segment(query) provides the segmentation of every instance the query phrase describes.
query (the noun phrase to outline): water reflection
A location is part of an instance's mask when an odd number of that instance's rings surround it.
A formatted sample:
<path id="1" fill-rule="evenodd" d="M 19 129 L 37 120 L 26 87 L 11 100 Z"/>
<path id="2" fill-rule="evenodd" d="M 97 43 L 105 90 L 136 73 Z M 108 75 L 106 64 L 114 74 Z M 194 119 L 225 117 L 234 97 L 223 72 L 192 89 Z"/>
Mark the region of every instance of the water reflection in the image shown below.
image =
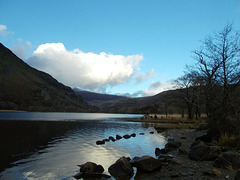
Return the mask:
<path id="1" fill-rule="evenodd" d="M 149 132 L 154 130 L 152 127 L 144 128 L 141 123 L 133 122 L 135 123 L 109 119 L 98 121 L 94 120 L 88 121 L 73 122 L 29 121 L 0 121 L 0 137 L 2 141 L 0 142 L 1 169 L 2 173 L 0 175 L 1 179 L 74 179 L 71 177 L 79 171 L 79 169 L 76 165 L 84 163 L 88 161 L 92 161 L 103 166 L 106 171 L 110 165 L 114 163 L 119 157 L 123 156 L 130 157 L 146 155 L 154 156 L 154 151 L 156 147 L 163 147 L 166 142 L 164 137 L 160 134 L 150 134 Z M 117 134 L 121 135 L 135 133 L 137 134 L 136 138 L 124 139 L 114 142 L 109 142 L 104 145 L 96 145 L 96 140 L 100 140 Z M 146 135 L 139 135 L 142 131 Z"/>

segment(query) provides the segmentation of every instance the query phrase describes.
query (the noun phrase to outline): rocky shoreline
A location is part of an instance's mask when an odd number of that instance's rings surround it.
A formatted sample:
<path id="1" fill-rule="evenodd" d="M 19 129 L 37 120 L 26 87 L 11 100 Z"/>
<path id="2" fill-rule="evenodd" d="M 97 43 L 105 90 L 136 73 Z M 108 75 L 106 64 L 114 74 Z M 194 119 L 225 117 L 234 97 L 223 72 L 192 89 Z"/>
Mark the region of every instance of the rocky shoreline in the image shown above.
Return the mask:
<path id="1" fill-rule="evenodd" d="M 240 180 L 240 153 L 224 147 L 216 146 L 214 143 L 206 142 L 205 134 L 201 135 L 203 132 L 192 129 L 169 129 L 161 133 L 165 136 L 169 137 L 168 142 L 165 146 L 165 148 L 159 149 L 157 146 L 155 152 L 156 157 L 147 156 L 143 155 L 142 157 L 132 157 L 132 159 L 125 157 L 121 157 L 107 169 L 110 175 L 102 174 L 104 171 L 103 167 L 92 162 L 88 162 L 80 166 L 80 172 L 74 176 L 77 179 L 111 179 L 111 176 L 117 179 L 135 179 L 152 180 L 159 179 L 163 180 L 174 179 L 178 180 L 183 179 L 187 180 L 204 179 L 221 179 Z M 118 134 L 115 138 L 111 137 L 111 140 L 121 139 Z M 136 134 L 131 134 L 130 137 L 136 136 Z M 106 140 L 102 140 L 105 144 Z"/>

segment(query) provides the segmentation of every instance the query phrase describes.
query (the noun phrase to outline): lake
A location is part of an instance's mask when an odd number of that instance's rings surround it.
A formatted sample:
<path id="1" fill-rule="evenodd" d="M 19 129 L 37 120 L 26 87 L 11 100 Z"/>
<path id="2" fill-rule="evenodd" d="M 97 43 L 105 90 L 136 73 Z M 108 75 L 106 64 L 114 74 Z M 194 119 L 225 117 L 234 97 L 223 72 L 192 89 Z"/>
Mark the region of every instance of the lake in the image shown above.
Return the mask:
<path id="1" fill-rule="evenodd" d="M 148 155 L 155 157 L 155 147 L 163 148 L 166 143 L 166 139 L 162 134 L 158 134 L 152 126 L 152 124 L 126 121 L 125 119 L 138 118 L 142 115 L 120 114 L 88 113 L 37 113 L 15 112 L 0 112 L 0 156 L 1 160 L 0 169 L 0 179 L 6 180 L 13 179 L 24 179 L 28 180 L 37 179 L 63 179 L 61 180 L 75 179 L 72 177 L 80 171 L 78 165 L 90 161 L 100 164 L 104 167 L 106 175 L 109 166 L 122 156 L 130 157 Z M 122 135 L 136 133 L 136 136 L 129 139 L 122 139 L 115 142 L 110 141 L 103 145 L 96 145 L 96 141 L 104 139 L 110 136 L 116 137 L 116 134 Z M 155 134 L 149 134 L 152 130 Z M 144 136 L 139 134 L 144 132 Z"/>

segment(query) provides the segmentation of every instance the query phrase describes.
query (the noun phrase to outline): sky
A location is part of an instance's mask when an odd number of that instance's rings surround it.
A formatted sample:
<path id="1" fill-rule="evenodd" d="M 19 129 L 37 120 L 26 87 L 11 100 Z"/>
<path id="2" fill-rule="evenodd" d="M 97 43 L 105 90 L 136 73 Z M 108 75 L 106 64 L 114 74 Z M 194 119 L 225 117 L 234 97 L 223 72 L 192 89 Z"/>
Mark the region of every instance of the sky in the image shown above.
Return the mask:
<path id="1" fill-rule="evenodd" d="M 60 82 L 73 88 L 77 87 L 83 90 L 112 94 L 122 94 L 137 97 L 153 95 L 174 88 L 174 80 L 182 75 L 186 64 L 193 63 L 192 52 L 201 46 L 201 42 L 207 35 L 211 35 L 222 29 L 229 21 L 236 30 L 240 30 L 240 0 L 50 0 L 0 0 L 0 42 L 11 50 L 28 64 L 35 68 L 50 74 Z"/>

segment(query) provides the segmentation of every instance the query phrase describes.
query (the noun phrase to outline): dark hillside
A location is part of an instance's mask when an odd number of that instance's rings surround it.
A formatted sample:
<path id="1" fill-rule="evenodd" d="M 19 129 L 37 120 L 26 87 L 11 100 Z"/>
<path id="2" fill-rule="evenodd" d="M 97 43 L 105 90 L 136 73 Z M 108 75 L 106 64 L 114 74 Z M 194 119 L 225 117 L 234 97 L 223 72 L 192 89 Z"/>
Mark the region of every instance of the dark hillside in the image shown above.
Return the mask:
<path id="1" fill-rule="evenodd" d="M 0 105 L 0 109 L 4 110 L 14 110 L 37 111 L 83 111 L 85 112 L 95 110 L 94 108 L 90 106 L 82 100 L 81 96 L 76 95 L 72 89 L 58 82 L 58 81 L 48 74 L 37 70 L 31 67 L 19 58 L 8 49 L 0 43 Z"/>
<path id="2" fill-rule="evenodd" d="M 77 88 L 75 88 L 73 89 L 75 93 L 82 96 L 83 100 L 88 102 L 95 101 L 109 101 L 114 100 L 125 99 L 128 97 L 115 95 L 104 94 L 92 92 L 86 91 L 81 90 Z"/>
<path id="3" fill-rule="evenodd" d="M 165 113 L 167 107 L 167 110 L 171 113 L 179 113 L 181 112 L 179 104 L 181 93 L 180 91 L 176 90 L 166 91 L 153 96 L 137 98 L 123 97 L 120 96 L 106 95 L 84 91 L 81 91 L 80 93 L 75 90 L 75 92 L 81 94 L 84 100 L 85 100 L 90 104 L 96 106 L 100 109 L 101 112 L 118 113 L 139 113 L 143 114 L 148 113 Z M 181 107 L 185 107 L 185 105 L 181 103 Z"/>

